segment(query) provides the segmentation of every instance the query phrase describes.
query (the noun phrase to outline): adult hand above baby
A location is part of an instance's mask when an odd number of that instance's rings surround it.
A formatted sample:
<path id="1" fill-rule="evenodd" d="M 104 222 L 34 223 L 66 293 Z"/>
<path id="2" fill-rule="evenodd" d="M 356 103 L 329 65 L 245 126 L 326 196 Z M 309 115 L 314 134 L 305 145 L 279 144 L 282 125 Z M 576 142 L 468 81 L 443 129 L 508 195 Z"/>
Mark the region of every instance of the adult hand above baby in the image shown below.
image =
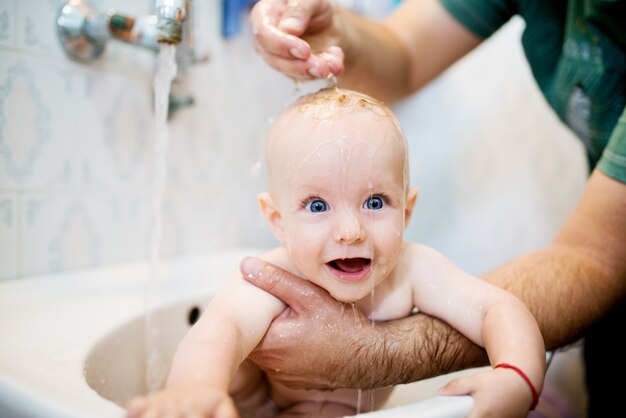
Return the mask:
<path id="1" fill-rule="evenodd" d="M 359 349 L 365 344 L 383 344 L 384 339 L 377 335 L 377 329 L 361 312 L 350 305 L 339 302 L 324 290 L 309 281 L 297 277 L 271 264 L 256 258 L 248 257 L 241 262 L 240 268 L 244 278 L 255 285 L 279 298 L 288 305 L 287 309 L 273 321 L 264 338 L 250 357 L 258 365 L 272 378 L 293 388 L 305 388 L 328 389 L 347 386 L 354 387 L 361 381 L 370 381 L 371 369 L 367 367 L 359 368 L 357 364 L 369 365 L 371 360 L 364 358 L 357 361 L 358 353 L 368 351 Z M 380 353 L 384 352 L 382 345 L 369 351 Z"/>
<path id="2" fill-rule="evenodd" d="M 250 23 L 254 32 L 256 49 L 269 65 L 296 80 L 307 80 L 326 77 L 330 74 L 338 75 L 342 73 L 344 68 L 344 53 L 338 45 L 335 7 L 327 0 L 259 0 L 250 12 Z"/>

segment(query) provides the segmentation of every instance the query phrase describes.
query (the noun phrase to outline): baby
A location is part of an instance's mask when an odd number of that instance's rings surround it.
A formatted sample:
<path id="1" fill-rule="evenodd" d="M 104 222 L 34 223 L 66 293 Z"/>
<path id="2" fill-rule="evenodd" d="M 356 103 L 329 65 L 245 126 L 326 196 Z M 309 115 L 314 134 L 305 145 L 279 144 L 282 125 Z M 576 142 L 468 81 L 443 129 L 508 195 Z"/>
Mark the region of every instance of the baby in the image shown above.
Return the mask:
<path id="1" fill-rule="evenodd" d="M 493 368 L 454 380 L 438 391 L 442 395 L 473 395 L 472 416 L 523 417 L 534 407 L 543 384 L 545 368 L 545 350 L 538 327 L 525 305 L 512 295 L 458 269 L 439 253 L 423 245 L 403 242 L 403 232 L 410 219 L 418 191 L 410 186 L 406 140 L 397 120 L 389 109 L 374 99 L 356 92 L 332 88 L 302 97 L 280 115 L 271 128 L 266 145 L 269 191 L 259 196 L 260 207 L 273 233 L 283 246 L 265 254 L 263 258 L 326 289 L 338 301 L 353 304 L 373 321 L 384 321 L 409 316 L 415 309 L 446 321 L 475 343 L 486 348 Z M 282 301 L 252 285 L 236 274 L 212 300 L 202 316 L 179 344 L 164 390 L 130 402 L 128 417 L 194 417 L 281 416 L 339 417 L 380 408 L 391 392 L 391 388 L 359 392 L 358 388 L 329 391 L 295 390 L 270 380 L 246 358 L 263 337 L 271 322 L 286 309 Z"/>

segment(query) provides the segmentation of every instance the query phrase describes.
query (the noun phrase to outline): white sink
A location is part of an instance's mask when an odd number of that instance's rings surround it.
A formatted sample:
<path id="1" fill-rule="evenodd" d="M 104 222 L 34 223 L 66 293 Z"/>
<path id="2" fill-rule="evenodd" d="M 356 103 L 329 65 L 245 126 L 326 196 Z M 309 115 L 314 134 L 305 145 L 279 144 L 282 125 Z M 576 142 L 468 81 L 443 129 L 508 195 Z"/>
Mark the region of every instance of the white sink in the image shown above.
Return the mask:
<path id="1" fill-rule="evenodd" d="M 157 308 L 151 317 L 158 325 L 157 345 L 162 356 L 162 368 L 166 368 L 176 346 L 188 328 L 190 311 L 195 307 L 201 308 L 229 274 L 236 270 L 243 256 L 259 254 L 259 250 L 241 248 L 206 255 L 169 260 L 160 264 L 158 284 L 149 286 L 149 265 L 143 262 L 37 277 L 18 279 L 0 285 L 0 418 L 120 418 L 124 416 L 123 404 L 130 398 L 146 391 L 146 334 L 145 329 L 146 293 L 149 288 L 149 306 Z M 436 397 L 436 390 L 447 381 L 466 371 L 397 387 L 384 410 L 362 415 L 374 418 L 395 417 L 453 418 L 465 416 L 472 403 L 471 397 Z"/>

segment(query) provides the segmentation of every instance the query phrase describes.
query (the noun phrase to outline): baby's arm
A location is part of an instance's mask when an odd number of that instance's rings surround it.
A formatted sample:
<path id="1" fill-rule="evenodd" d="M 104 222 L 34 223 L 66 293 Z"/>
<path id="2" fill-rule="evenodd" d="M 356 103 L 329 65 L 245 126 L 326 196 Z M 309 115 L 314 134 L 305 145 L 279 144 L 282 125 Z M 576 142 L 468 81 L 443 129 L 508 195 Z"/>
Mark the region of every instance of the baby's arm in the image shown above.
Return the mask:
<path id="1" fill-rule="evenodd" d="M 408 249 L 415 305 L 421 311 L 446 321 L 477 344 L 486 348 L 493 369 L 485 373 L 479 373 L 454 380 L 440 390 L 440 395 L 454 395 L 471 394 L 474 398 L 474 405 L 470 417 L 483 416 L 488 413 L 500 417 L 525 417 L 541 391 L 545 373 L 545 348 L 541 334 L 534 318 L 523 303 L 514 295 L 460 270 L 440 254 L 430 248 L 412 243 Z"/>
<path id="2" fill-rule="evenodd" d="M 165 388 L 146 397 L 133 400 L 129 405 L 128 417 L 152 416 L 151 413 L 165 413 L 169 417 L 185 416 L 222 417 L 238 417 L 234 404 L 228 393 L 228 388 L 239 367 L 262 338 L 272 320 L 284 310 L 285 305 L 275 297 L 249 284 L 237 274 L 230 279 L 223 288 L 213 297 L 202 316 L 183 338 L 174 356 Z M 280 259 L 274 256 L 275 251 L 262 257 L 280 265 Z"/>

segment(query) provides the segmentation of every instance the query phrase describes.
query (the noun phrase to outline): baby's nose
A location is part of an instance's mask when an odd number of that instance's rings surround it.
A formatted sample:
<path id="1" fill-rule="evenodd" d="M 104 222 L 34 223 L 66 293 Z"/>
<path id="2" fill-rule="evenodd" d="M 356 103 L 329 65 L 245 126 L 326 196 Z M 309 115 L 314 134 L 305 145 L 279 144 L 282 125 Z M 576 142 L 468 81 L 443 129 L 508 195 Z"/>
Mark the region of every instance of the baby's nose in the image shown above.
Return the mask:
<path id="1" fill-rule="evenodd" d="M 347 209 L 343 209 L 336 224 L 334 232 L 334 238 L 337 243 L 345 243 L 347 244 L 362 241 L 365 237 L 365 232 L 358 218 L 358 215 Z"/>

